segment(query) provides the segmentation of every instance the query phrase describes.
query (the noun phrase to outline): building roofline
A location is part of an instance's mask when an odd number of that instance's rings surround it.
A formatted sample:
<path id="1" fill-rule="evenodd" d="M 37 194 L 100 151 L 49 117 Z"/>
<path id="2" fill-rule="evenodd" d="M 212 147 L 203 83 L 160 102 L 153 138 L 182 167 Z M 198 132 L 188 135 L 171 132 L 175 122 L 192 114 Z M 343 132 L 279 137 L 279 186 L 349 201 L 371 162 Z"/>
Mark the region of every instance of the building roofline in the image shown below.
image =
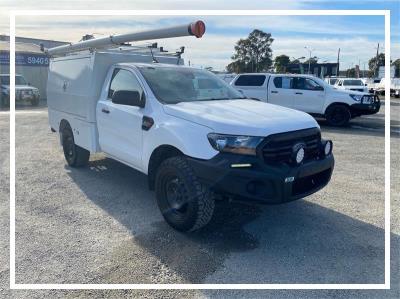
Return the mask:
<path id="1" fill-rule="evenodd" d="M 66 43 L 70 43 L 71 42 L 65 41 L 56 40 L 48 39 L 38 38 L 22 36 L 16 36 L 16 38 L 21 38 L 37 40 L 52 42 Z M 3 37 L 7 37 L 9 38 L 10 36 L 6 34 L 0 34 L 0 37 L 5 36 Z"/>

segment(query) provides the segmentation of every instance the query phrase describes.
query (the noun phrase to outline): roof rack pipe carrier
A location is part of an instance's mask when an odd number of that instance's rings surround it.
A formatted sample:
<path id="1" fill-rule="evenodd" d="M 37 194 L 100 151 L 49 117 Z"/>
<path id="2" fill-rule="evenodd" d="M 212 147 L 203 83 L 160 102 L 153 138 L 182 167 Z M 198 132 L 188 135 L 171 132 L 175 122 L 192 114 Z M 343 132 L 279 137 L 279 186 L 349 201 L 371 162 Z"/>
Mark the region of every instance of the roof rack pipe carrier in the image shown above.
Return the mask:
<path id="1" fill-rule="evenodd" d="M 116 35 L 112 35 L 108 37 L 87 40 L 68 45 L 64 45 L 44 50 L 47 54 L 52 56 L 57 55 L 62 55 L 79 51 L 99 48 L 103 48 L 110 46 L 120 45 L 127 42 L 151 40 L 156 39 L 169 38 L 187 36 L 196 36 L 197 38 L 201 38 L 205 32 L 205 25 L 203 21 L 197 21 L 186 25 L 182 25 L 165 28 L 150 30 L 139 32 Z"/>

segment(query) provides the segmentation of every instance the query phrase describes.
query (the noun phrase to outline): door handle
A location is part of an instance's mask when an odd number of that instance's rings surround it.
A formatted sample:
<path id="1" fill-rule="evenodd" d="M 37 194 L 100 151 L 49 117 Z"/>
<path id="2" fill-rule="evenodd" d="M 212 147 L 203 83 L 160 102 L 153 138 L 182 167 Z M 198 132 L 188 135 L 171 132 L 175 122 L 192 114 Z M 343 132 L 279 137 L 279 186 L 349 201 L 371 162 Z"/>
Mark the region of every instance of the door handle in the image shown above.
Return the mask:
<path id="1" fill-rule="evenodd" d="M 103 107 L 101 111 L 104 113 L 109 114 L 110 112 L 110 111 L 104 108 Z"/>
<path id="2" fill-rule="evenodd" d="M 279 92 L 277 91 L 271 91 L 271 93 L 275 93 L 275 94 Z"/>
<path id="3" fill-rule="evenodd" d="M 304 93 L 300 92 L 295 92 L 295 94 L 303 95 L 302 94 Z"/>

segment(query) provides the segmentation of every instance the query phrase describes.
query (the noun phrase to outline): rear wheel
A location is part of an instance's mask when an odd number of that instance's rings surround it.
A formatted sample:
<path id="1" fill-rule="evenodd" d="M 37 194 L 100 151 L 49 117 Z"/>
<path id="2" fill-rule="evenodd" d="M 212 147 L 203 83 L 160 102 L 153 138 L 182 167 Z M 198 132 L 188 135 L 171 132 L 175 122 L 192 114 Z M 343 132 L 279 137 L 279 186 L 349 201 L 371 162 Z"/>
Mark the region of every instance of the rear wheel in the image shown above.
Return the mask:
<path id="1" fill-rule="evenodd" d="M 347 126 L 351 118 L 351 113 L 348 107 L 347 107 L 343 105 L 331 105 L 327 110 L 325 114 L 325 117 L 328 123 L 333 126 Z"/>
<path id="2" fill-rule="evenodd" d="M 214 210 L 215 203 L 212 192 L 200 182 L 189 165 L 184 157 L 173 157 L 164 161 L 159 167 L 157 171 L 155 184 L 157 203 L 166 222 L 179 231 L 194 231 L 206 225 L 211 220 Z"/>
<path id="3" fill-rule="evenodd" d="M 73 133 L 69 125 L 68 125 L 61 131 L 62 143 L 65 158 L 69 166 L 76 167 L 81 167 L 86 165 L 89 159 L 90 152 L 74 143 L 74 138 Z"/>

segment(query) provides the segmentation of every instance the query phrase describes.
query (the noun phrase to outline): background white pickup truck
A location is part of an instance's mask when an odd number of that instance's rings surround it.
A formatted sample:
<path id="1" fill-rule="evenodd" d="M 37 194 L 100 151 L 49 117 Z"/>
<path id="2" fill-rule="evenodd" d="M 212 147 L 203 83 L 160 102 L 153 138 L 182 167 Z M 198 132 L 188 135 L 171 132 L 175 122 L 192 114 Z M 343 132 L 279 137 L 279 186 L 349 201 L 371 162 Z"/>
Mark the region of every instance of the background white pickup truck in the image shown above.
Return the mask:
<path id="1" fill-rule="evenodd" d="M 309 75 L 276 74 L 262 73 L 248 73 L 237 75 L 230 84 L 243 93 L 246 97 L 257 99 L 264 102 L 283 106 L 306 112 L 317 117 L 324 117 L 330 125 L 341 126 L 347 125 L 350 119 L 361 115 L 378 113 L 380 106 L 379 98 L 373 95 L 356 91 L 344 90 L 337 89 L 320 79 Z"/>
<path id="2" fill-rule="evenodd" d="M 352 78 L 340 78 L 335 82 L 334 87 L 338 89 L 353 91 L 357 91 L 367 93 L 369 92 L 369 89 L 362 79 Z"/>

